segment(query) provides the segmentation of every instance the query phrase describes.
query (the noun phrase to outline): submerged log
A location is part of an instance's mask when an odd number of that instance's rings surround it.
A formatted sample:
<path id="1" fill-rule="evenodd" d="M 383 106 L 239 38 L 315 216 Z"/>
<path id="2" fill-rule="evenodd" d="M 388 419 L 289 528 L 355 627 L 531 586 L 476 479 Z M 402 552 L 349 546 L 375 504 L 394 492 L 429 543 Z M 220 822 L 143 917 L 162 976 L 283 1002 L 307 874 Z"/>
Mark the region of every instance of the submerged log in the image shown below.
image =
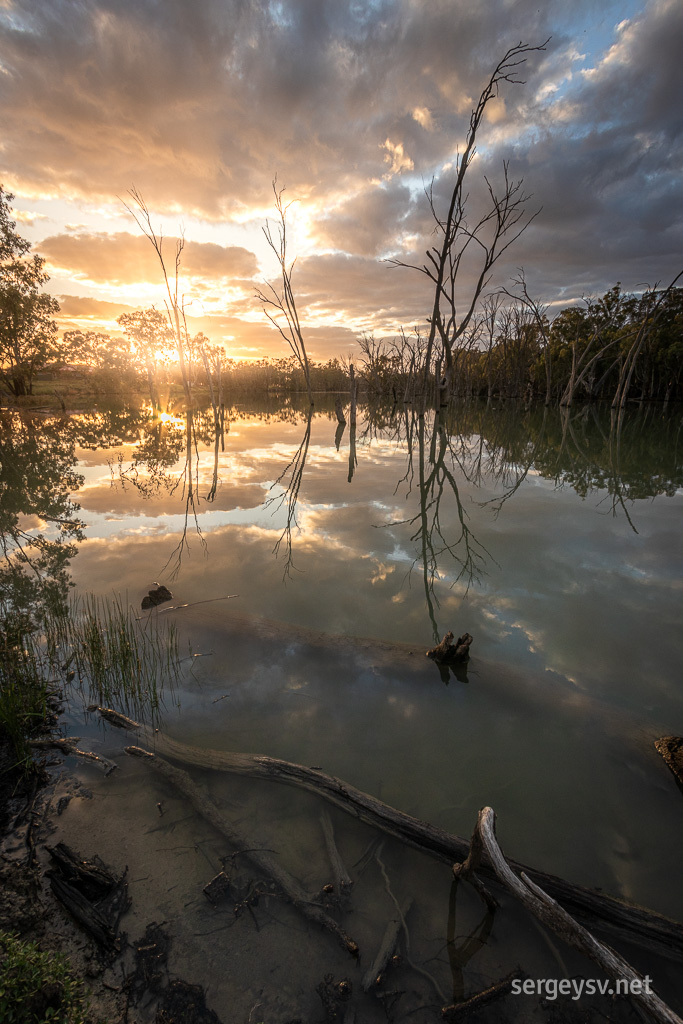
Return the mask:
<path id="1" fill-rule="evenodd" d="M 331 932 L 352 956 L 358 957 L 358 946 L 328 914 L 304 890 L 301 884 L 264 851 L 253 838 L 245 835 L 205 796 L 187 773 L 171 764 L 158 755 L 134 746 L 124 748 L 129 755 L 141 758 L 155 771 L 171 782 L 189 799 L 195 810 L 223 835 L 238 852 L 243 851 L 250 861 L 274 881 L 286 898 L 310 920 Z"/>
<path id="2" fill-rule="evenodd" d="M 504 885 L 547 927 L 571 946 L 589 958 L 601 968 L 609 978 L 617 982 L 624 981 L 628 983 L 630 999 L 648 1012 L 661 1024 L 683 1024 L 680 1017 L 671 1010 L 650 988 L 647 980 L 635 971 L 627 961 L 616 952 L 596 939 L 591 933 L 572 918 L 560 904 L 553 899 L 540 887 L 529 879 L 523 871 L 520 878 L 511 869 L 498 844 L 495 832 L 495 814 L 491 807 L 485 807 L 479 812 L 476 830 L 481 844 L 500 882 Z"/>
<path id="3" fill-rule="evenodd" d="M 683 787 L 683 737 L 674 736 L 660 737 L 655 742 L 655 747 L 662 757 L 672 772 L 680 786 Z"/>
<path id="4" fill-rule="evenodd" d="M 392 956 L 393 956 L 401 929 L 409 912 L 413 902 L 412 898 L 408 898 L 398 912 L 393 915 L 387 925 L 377 953 L 372 964 L 363 977 L 362 986 L 364 992 L 368 992 L 381 984 L 383 975 Z"/>
<path id="5" fill-rule="evenodd" d="M 339 853 L 334 837 L 333 825 L 326 809 L 321 816 L 320 820 L 328 856 L 333 873 L 335 892 L 339 899 L 343 899 L 352 885 L 352 880 L 347 871 Z"/>
<path id="6" fill-rule="evenodd" d="M 93 704 L 86 707 L 87 712 L 98 712 L 100 716 L 112 724 L 118 727 L 132 730 L 136 730 L 141 727 L 139 723 L 111 708 L 103 707 L 96 704 Z"/>
<path id="7" fill-rule="evenodd" d="M 469 851 L 468 841 L 404 813 L 339 779 L 319 771 L 278 759 L 247 754 L 198 749 L 149 730 L 148 739 L 163 753 L 186 764 L 299 786 L 316 794 L 358 819 L 415 848 L 449 864 L 465 860 Z M 683 925 L 660 914 L 595 890 L 576 885 L 561 878 L 511 860 L 509 864 L 514 871 L 531 873 L 550 895 L 572 911 L 584 924 L 616 939 L 624 940 L 668 958 L 679 959 L 683 953 Z M 497 875 L 491 865 L 483 863 L 478 871 L 482 877 L 495 880 Z"/>
<path id="8" fill-rule="evenodd" d="M 444 1006 L 441 1011 L 442 1016 L 447 1022 L 456 1021 L 477 1012 L 481 1008 L 489 1003 L 506 995 L 511 991 L 513 982 L 523 976 L 522 970 L 515 970 L 495 984 L 459 1003 Z"/>
<path id="9" fill-rule="evenodd" d="M 37 739 L 29 741 L 29 746 L 34 749 L 47 749 L 54 748 L 59 750 L 66 755 L 73 755 L 93 761 L 103 768 L 106 777 L 119 767 L 116 763 L 91 751 L 83 751 L 76 746 L 81 737 L 51 737 L 43 739 Z"/>

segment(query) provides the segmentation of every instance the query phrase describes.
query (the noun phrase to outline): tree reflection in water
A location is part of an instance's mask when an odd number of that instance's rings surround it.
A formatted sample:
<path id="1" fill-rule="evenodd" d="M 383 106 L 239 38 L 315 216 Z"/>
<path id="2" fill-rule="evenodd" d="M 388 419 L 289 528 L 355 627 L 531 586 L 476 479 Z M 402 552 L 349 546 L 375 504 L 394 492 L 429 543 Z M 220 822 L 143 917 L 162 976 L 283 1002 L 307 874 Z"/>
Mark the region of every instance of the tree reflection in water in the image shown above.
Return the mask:
<path id="1" fill-rule="evenodd" d="M 77 544 L 83 537 L 83 524 L 77 515 L 81 508 L 70 495 L 81 486 L 84 478 L 76 472 L 75 440 L 67 417 L 42 417 L 2 411 L 0 415 L 0 542 L 3 558 L 0 568 L 0 603 L 4 620 L 39 621 L 48 613 L 58 612 L 65 607 L 69 585 L 69 563 L 77 552 Z"/>
<path id="2" fill-rule="evenodd" d="M 612 514 L 624 514 L 635 530 L 631 505 L 636 499 L 674 493 L 683 483 L 683 471 L 676 453 L 681 424 L 679 415 L 652 405 L 613 414 L 594 404 L 555 411 L 546 407 L 469 402 L 421 415 L 408 404 L 388 406 L 376 402 L 360 407 L 358 434 L 352 422 L 348 433 L 348 465 L 343 471 L 350 485 L 357 481 L 358 464 L 374 444 L 390 442 L 406 462 L 394 491 L 404 505 L 381 528 L 409 527 L 411 572 L 419 568 L 432 634 L 440 639 L 438 583 L 467 588 L 481 583 L 494 560 L 475 534 L 463 500 L 463 491 L 489 490 L 476 504 L 498 515 L 532 474 L 554 482 L 556 487 L 570 487 L 583 497 L 594 492 Z M 1 494 L 0 499 L 0 533 L 4 558 L 0 573 L 4 602 L 12 589 L 16 604 L 35 608 L 41 599 L 63 599 L 68 587 L 68 565 L 83 534 L 77 505 L 70 496 L 82 483 L 75 469 L 75 447 L 105 448 L 126 443 L 134 445 L 128 462 L 121 455 L 111 468 L 123 488 L 132 487 L 147 501 L 165 494 L 178 497 L 183 518 L 179 536 L 165 566 L 171 579 L 178 575 L 193 529 L 205 550 L 201 512 L 216 500 L 222 480 L 221 456 L 232 416 L 212 406 L 173 417 L 151 417 L 141 408 L 66 417 L 33 417 L 4 412 L 0 421 Z M 274 513 L 283 511 L 284 523 L 272 551 L 284 557 L 284 579 L 293 575 L 299 504 L 306 493 L 306 466 L 312 443 L 313 410 L 299 412 L 286 400 L 280 408 L 255 413 L 260 418 L 272 416 L 303 426 L 301 442 L 276 479 L 263 505 Z M 335 446 L 344 449 L 344 431 L 337 431 Z"/>
<path id="3" fill-rule="evenodd" d="M 284 506 L 286 510 L 286 520 L 285 525 L 273 549 L 273 553 L 277 557 L 284 542 L 286 555 L 283 579 L 291 578 L 291 570 L 296 568 L 293 561 L 292 534 L 294 529 L 298 529 L 296 511 L 310 442 L 313 407 L 308 410 L 303 438 L 293 457 L 272 486 L 271 490 L 286 481 L 286 485 L 281 494 L 268 496 L 264 505 L 265 508 L 272 508 L 273 513 Z"/>

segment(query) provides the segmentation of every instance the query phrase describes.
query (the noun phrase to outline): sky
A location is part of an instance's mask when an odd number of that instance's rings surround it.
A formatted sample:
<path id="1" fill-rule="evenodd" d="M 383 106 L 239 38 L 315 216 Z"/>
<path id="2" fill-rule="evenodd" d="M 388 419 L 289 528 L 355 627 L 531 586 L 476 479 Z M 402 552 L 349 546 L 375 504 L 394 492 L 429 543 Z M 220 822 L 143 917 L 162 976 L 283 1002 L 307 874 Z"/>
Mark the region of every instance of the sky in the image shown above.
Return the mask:
<path id="1" fill-rule="evenodd" d="M 274 215 L 273 180 L 286 189 L 289 260 L 295 259 L 293 282 L 308 349 L 317 360 L 351 354 L 362 331 L 386 337 L 425 324 L 431 307 L 429 282 L 423 274 L 386 261 L 422 262 L 436 236 L 424 189 L 432 187 L 437 211 L 447 203 L 473 105 L 502 54 L 521 41 L 546 48 L 530 54 L 516 85 L 505 84 L 487 110 L 468 178 L 470 218 L 483 208 L 485 178 L 498 188 L 505 160 L 512 180 L 522 179 L 532 223 L 496 266 L 489 288 L 509 286 L 522 267 L 531 293 L 554 310 L 620 283 L 629 291 L 669 282 L 683 266 L 683 5 L 677 0 L 293 0 L 0 0 L 0 181 L 13 193 L 18 230 L 47 261 L 48 290 L 61 301 L 60 327 L 120 332 L 115 318 L 134 309 L 165 306 L 162 279 L 153 249 L 126 208 L 133 188 L 143 196 L 172 266 L 176 239 L 182 235 L 181 287 L 191 330 L 201 330 L 238 359 L 289 354 L 255 295 L 277 272 L 261 229 Z M 462 270 L 459 293 L 465 302 L 477 268 L 467 265 Z"/>

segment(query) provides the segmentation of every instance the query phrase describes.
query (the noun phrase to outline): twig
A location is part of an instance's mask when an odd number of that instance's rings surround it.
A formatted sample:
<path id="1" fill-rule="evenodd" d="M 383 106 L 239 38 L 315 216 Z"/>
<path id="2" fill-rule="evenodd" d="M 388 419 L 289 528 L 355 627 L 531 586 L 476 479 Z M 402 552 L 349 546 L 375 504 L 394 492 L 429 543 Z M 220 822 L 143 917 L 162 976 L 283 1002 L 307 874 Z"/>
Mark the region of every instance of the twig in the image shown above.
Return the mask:
<path id="1" fill-rule="evenodd" d="M 453 1021 L 466 1016 L 492 1001 L 505 995 L 511 990 L 513 981 L 523 976 L 523 972 L 517 969 L 495 984 L 457 1004 L 451 1004 L 442 1008 L 441 1013 L 446 1020 Z"/>

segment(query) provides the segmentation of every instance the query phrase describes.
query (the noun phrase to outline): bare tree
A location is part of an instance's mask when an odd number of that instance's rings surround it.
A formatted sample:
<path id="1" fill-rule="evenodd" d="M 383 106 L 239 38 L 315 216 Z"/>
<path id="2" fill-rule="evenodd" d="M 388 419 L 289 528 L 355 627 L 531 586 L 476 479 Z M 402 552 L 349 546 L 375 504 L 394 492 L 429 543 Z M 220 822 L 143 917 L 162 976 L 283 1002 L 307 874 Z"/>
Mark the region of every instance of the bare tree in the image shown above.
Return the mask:
<path id="1" fill-rule="evenodd" d="M 514 283 L 519 289 L 517 294 L 504 289 L 505 294 L 512 298 L 525 309 L 531 316 L 537 332 L 537 339 L 540 343 L 543 351 L 546 380 L 545 406 L 550 405 L 552 392 L 552 366 L 550 340 L 550 325 L 547 314 L 548 306 L 531 297 L 529 293 L 524 271 L 520 269 Z"/>
<path id="2" fill-rule="evenodd" d="M 280 292 L 268 282 L 264 289 L 257 289 L 256 297 L 264 304 L 264 313 L 288 344 L 302 369 L 305 377 L 309 402 L 313 406 L 309 364 L 292 285 L 292 276 L 295 260 L 287 266 L 287 234 L 286 215 L 291 203 L 284 206 L 282 198 L 285 188 L 277 188 L 277 178 L 272 184 L 279 219 L 277 241 L 273 236 L 269 221 L 263 228 L 264 235 L 280 266 L 282 286 Z M 269 305 L 276 311 L 274 315 L 268 310 Z M 281 320 L 282 316 L 285 322 L 284 327 Z"/>
<path id="3" fill-rule="evenodd" d="M 496 66 L 471 113 L 464 151 L 456 163 L 456 173 L 447 214 L 443 215 L 437 210 L 433 192 L 433 181 L 426 193 L 441 242 L 427 251 L 427 263 L 421 266 L 405 263 L 397 258 L 388 261 L 394 265 L 411 267 L 425 274 L 434 284 L 434 298 L 424 367 L 425 379 L 429 378 L 436 341 L 440 342 L 441 354 L 436 356 L 438 362 L 445 361 L 439 396 L 444 402 L 454 373 L 454 351 L 467 331 L 481 294 L 488 284 L 492 267 L 512 243 L 519 237 L 536 215 L 525 217 L 525 205 L 529 197 L 522 189 L 522 181 L 511 181 L 507 162 L 503 163 L 503 190 L 497 191 L 488 179 L 484 178 L 488 197 L 488 207 L 472 227 L 466 218 L 468 194 L 465 190 L 467 173 L 475 156 L 477 136 L 488 104 L 497 97 L 501 83 L 524 84 L 518 73 L 530 53 L 545 50 L 547 40 L 540 46 L 531 46 L 521 42 L 508 50 Z M 476 265 L 474 286 L 459 315 L 456 286 L 464 260 L 472 253 Z"/>
<path id="4" fill-rule="evenodd" d="M 152 225 L 149 210 L 142 196 L 137 189 L 133 188 L 128 192 L 133 202 L 132 207 L 124 201 L 124 205 L 153 246 L 159 260 L 167 296 L 165 305 L 169 322 L 176 343 L 186 399 L 190 406 L 192 402 L 191 380 L 192 376 L 192 346 L 188 331 L 183 297 L 179 293 L 179 278 L 181 258 L 184 247 L 184 239 L 182 235 L 176 242 L 173 271 L 169 274 L 163 250 L 163 235 L 156 232 Z"/>

